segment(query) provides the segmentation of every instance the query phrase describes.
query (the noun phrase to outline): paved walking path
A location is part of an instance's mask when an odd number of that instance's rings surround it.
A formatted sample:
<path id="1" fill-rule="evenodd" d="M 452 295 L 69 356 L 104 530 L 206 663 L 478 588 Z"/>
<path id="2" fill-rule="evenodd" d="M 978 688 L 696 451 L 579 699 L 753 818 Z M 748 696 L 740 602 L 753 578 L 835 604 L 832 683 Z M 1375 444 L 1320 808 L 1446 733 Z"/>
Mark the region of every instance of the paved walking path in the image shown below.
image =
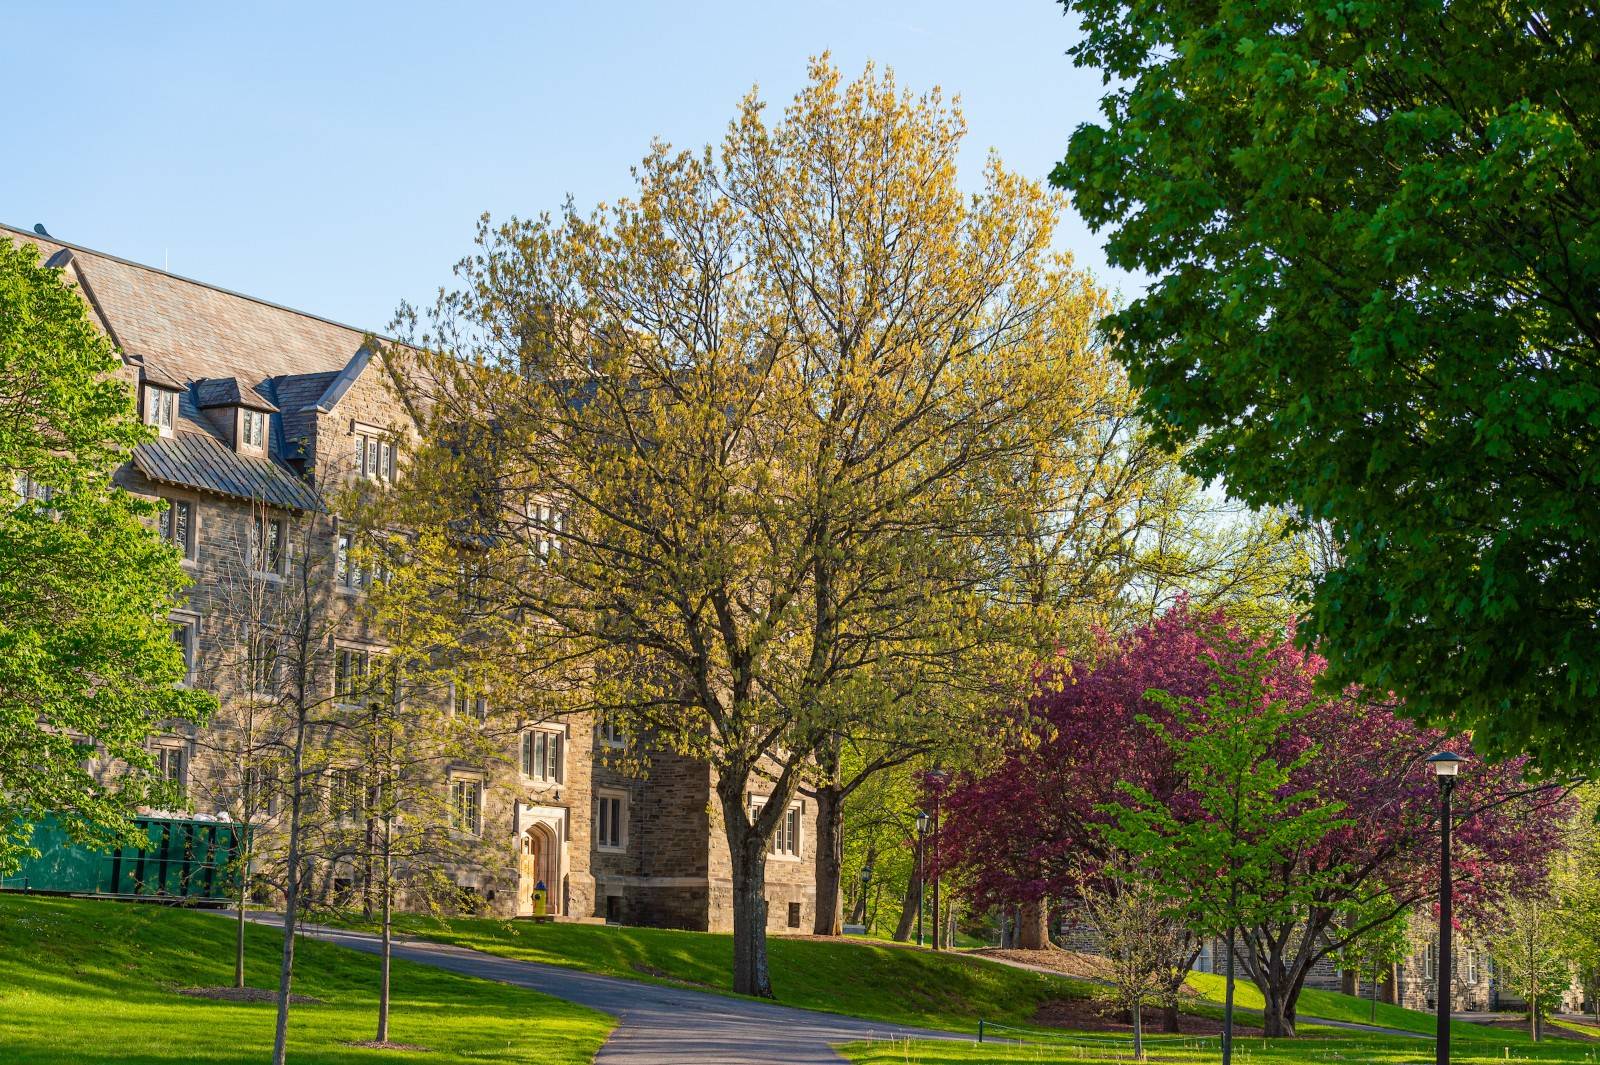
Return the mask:
<path id="1" fill-rule="evenodd" d="M 960 1039 L 950 1033 L 916 1029 L 583 972 L 575 969 L 503 958 L 469 949 L 422 940 L 395 938 L 393 956 L 458 973 L 527 988 L 610 1014 L 620 1023 L 597 1056 L 595 1065 L 836 1065 L 844 1060 L 832 1046 L 860 1040 L 903 1038 Z M 372 954 L 382 949 L 377 935 L 308 925 L 301 934 Z M 270 915 L 262 915 L 263 923 L 275 923 Z"/>

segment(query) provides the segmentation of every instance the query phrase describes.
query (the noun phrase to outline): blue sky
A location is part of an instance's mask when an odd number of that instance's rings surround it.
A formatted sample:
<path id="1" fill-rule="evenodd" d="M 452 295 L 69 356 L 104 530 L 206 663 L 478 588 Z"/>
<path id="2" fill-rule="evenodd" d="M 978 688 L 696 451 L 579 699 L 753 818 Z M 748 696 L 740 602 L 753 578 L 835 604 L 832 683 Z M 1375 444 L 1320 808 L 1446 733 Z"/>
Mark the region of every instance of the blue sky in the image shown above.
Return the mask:
<path id="1" fill-rule="evenodd" d="M 8 158 L 0 168 L 0 221 L 27 228 L 40 221 L 57 237 L 365 327 L 383 327 L 401 299 L 428 299 L 469 245 L 479 213 L 531 215 L 558 206 L 569 193 L 583 206 L 628 192 L 629 170 L 655 136 L 688 147 L 719 138 L 739 98 L 755 84 L 772 104 L 785 103 L 804 79 L 807 56 L 828 50 L 848 75 L 870 60 L 893 68 L 902 85 L 960 94 L 969 125 L 964 171 L 971 181 L 990 147 L 1012 168 L 1042 179 L 1063 152 L 1072 128 L 1096 115 L 1100 76 L 1073 68 L 1066 55 L 1076 24 L 1051 0 L 782 3 L 555 3 L 360 4 L 326 0 L 318 4 L 226 5 L 47 3 L 16 5 L 4 16 L 12 99 L 30 91 L 33 101 L 7 113 Z M 1098 239 L 1073 216 L 1060 240 L 1112 287 L 1134 292 L 1139 280 L 1107 269 Z"/>

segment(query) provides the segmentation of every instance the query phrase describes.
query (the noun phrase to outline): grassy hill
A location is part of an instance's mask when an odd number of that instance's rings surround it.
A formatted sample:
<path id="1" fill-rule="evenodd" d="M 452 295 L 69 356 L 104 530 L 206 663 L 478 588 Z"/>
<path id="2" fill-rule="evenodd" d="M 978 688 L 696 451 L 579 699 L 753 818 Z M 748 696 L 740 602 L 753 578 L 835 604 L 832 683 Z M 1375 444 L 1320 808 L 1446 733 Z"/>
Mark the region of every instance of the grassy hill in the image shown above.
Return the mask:
<path id="1" fill-rule="evenodd" d="M 971 1032 L 979 1019 L 1026 1026 L 1044 1001 L 1090 996 L 1095 988 L 1087 982 L 1006 967 L 953 953 L 940 953 L 858 939 L 839 941 L 777 936 L 769 938 L 770 972 L 778 1000 L 786 1005 L 845 1013 L 871 1020 Z M 726 935 L 647 928 L 473 919 L 438 920 L 408 915 L 397 922 L 410 934 L 518 959 L 573 967 L 604 974 L 677 983 L 731 995 L 732 940 Z"/>
<path id="2" fill-rule="evenodd" d="M 0 1060 L 9 1065 L 172 1065 L 201 1061 L 218 1065 L 256 1065 L 270 1058 L 275 1008 L 273 1002 L 237 1003 L 181 996 L 177 989 L 232 985 L 233 925 L 216 915 L 145 905 L 0 894 Z M 291 1012 L 290 1058 L 297 1063 L 327 1065 L 423 1060 L 430 1065 L 493 1065 L 532 1061 L 574 1065 L 588 1064 L 613 1025 L 609 1017 L 538 994 L 396 961 L 391 1040 L 429 1047 L 428 1055 L 358 1049 L 345 1044 L 373 1038 L 376 1013 L 376 958 L 304 939 L 298 947 L 295 992 L 321 999 L 319 1004 L 295 1005 Z M 281 937 L 273 928 L 247 928 L 247 984 L 273 988 Z"/>

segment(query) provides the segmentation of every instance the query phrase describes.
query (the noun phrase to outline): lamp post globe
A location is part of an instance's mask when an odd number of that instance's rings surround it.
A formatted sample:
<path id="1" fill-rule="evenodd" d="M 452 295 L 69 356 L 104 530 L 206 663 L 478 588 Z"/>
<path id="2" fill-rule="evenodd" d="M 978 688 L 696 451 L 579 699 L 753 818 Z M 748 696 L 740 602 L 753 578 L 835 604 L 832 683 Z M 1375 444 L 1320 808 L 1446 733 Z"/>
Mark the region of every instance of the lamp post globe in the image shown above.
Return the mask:
<path id="1" fill-rule="evenodd" d="M 1453 955 L 1452 935 L 1453 931 L 1451 853 L 1451 793 L 1464 759 L 1451 751 L 1439 751 L 1425 761 L 1438 780 L 1440 800 L 1440 876 L 1439 893 L 1438 956 L 1435 992 L 1437 1015 L 1436 1042 L 1436 1065 L 1448 1065 L 1450 1054 L 1450 1026 L 1453 979 L 1452 967 Z"/>

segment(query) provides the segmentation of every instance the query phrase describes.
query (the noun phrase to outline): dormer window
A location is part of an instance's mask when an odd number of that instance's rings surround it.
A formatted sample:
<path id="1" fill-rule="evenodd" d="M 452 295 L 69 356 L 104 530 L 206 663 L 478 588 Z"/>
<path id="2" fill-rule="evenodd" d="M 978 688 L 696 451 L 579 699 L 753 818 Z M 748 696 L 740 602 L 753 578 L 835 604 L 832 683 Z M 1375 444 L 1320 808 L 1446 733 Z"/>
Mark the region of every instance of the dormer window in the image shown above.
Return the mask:
<path id="1" fill-rule="evenodd" d="M 370 480 L 393 481 L 395 472 L 395 447 L 389 438 L 375 431 L 363 429 L 354 433 L 355 449 L 354 457 L 356 471 L 361 478 Z"/>
<path id="2" fill-rule="evenodd" d="M 145 395 L 145 423 L 158 427 L 162 435 L 171 435 L 174 427 L 178 403 L 178 395 L 175 391 L 155 386 L 146 386 Z"/>
<path id="3" fill-rule="evenodd" d="M 240 429 L 242 442 L 244 446 L 263 449 L 265 436 L 266 414 L 262 411 L 247 409 L 241 409 L 241 425 Z"/>

